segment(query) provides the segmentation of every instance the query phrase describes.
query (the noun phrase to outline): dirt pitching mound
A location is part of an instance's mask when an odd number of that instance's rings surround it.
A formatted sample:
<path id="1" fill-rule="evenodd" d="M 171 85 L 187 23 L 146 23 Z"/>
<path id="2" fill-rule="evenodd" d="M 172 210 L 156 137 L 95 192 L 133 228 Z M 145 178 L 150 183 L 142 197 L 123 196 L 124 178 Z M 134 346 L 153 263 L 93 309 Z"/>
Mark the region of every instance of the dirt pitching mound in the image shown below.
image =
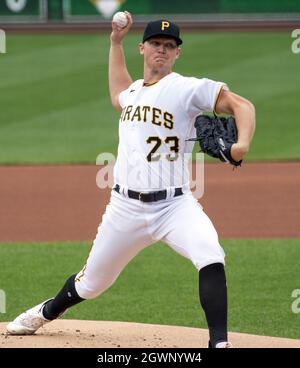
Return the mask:
<path id="1" fill-rule="evenodd" d="M 0 323 L 0 348 L 13 348 L 17 347 L 24 348 L 106 348 L 201 348 L 207 347 L 208 335 L 208 331 L 203 329 L 162 325 L 155 325 L 147 324 L 104 321 L 106 322 L 75 320 L 57 320 L 47 325 L 32 336 L 11 336 L 6 333 L 6 323 Z M 238 333 L 229 333 L 230 340 L 236 348 L 293 348 L 300 348 L 300 340 L 251 335 Z"/>

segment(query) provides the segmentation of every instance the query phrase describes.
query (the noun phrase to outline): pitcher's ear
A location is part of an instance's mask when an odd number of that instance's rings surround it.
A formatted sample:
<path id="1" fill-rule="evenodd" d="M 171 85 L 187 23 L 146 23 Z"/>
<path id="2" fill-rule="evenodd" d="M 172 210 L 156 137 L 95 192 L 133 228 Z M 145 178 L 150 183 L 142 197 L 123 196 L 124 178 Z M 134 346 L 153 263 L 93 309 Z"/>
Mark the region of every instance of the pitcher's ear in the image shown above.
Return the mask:
<path id="1" fill-rule="evenodd" d="M 142 56 L 144 53 L 144 44 L 143 43 L 139 43 L 139 51 Z"/>
<path id="2" fill-rule="evenodd" d="M 178 59 L 180 55 L 181 51 L 181 48 L 178 48 L 177 55 L 176 54 L 176 59 Z"/>

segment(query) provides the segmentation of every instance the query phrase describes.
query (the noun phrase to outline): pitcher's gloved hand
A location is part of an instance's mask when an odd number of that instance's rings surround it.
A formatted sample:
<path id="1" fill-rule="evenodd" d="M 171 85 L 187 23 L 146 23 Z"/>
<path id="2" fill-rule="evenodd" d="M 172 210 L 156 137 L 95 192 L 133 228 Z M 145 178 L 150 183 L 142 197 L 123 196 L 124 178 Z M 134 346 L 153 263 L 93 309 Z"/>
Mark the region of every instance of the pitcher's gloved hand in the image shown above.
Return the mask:
<path id="1" fill-rule="evenodd" d="M 223 162 L 229 163 L 235 166 L 241 166 L 242 160 L 236 162 L 231 155 L 231 146 L 237 142 L 237 129 L 234 117 L 223 117 L 203 115 L 199 115 L 195 121 L 195 125 L 197 138 L 193 138 L 188 140 L 199 140 L 200 150 L 212 157 L 220 159 Z"/>

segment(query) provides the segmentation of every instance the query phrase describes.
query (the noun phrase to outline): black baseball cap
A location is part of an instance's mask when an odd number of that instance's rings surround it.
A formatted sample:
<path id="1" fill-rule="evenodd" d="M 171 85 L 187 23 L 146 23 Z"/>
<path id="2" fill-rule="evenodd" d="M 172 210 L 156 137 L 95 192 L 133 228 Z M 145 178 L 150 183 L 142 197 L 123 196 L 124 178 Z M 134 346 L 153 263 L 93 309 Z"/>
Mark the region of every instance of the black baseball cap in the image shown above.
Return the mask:
<path id="1" fill-rule="evenodd" d="M 161 36 L 164 37 L 171 37 L 175 39 L 177 44 L 177 45 L 181 45 L 183 42 L 179 36 L 180 36 L 180 30 L 178 26 L 176 24 L 164 19 L 153 21 L 152 21 L 148 23 L 145 29 L 143 37 L 143 43 L 149 39 L 153 37 Z"/>

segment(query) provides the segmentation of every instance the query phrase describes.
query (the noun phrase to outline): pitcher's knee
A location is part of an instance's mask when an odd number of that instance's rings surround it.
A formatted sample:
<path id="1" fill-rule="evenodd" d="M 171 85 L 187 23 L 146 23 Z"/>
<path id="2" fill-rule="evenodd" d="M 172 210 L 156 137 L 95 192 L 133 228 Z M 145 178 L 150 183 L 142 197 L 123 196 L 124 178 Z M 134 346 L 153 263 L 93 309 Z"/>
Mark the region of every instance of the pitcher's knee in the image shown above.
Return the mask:
<path id="1" fill-rule="evenodd" d="M 106 290 L 114 283 L 115 279 L 107 278 L 102 278 L 97 280 L 93 280 L 91 283 L 83 278 L 76 281 L 75 282 L 76 291 L 81 298 L 88 299 L 93 299 L 97 297 L 103 293 Z"/>

